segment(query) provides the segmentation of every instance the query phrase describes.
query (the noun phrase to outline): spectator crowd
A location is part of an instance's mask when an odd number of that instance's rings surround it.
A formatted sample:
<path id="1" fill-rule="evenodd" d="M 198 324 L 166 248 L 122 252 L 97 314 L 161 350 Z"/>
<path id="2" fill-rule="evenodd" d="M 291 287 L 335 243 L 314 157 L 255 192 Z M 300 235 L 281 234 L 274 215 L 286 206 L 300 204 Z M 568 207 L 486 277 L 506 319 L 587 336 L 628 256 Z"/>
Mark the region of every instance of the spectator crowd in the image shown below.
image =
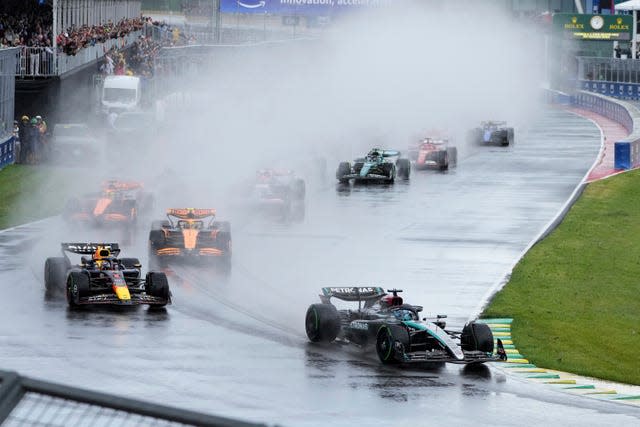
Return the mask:
<path id="1" fill-rule="evenodd" d="M 110 39 L 115 39 L 123 37 L 133 32 L 143 29 L 147 19 L 141 17 L 137 18 L 123 19 L 116 23 L 109 21 L 101 25 L 87 26 L 83 26 L 79 28 L 70 28 L 57 36 L 57 44 L 60 51 L 68 55 L 74 55 L 80 50 L 86 47 L 105 42 Z"/>
<path id="2" fill-rule="evenodd" d="M 9 47 L 38 47 L 49 48 L 53 46 L 52 12 L 51 5 L 42 4 L 37 0 L 23 0 L 16 2 L 0 0 L 0 48 Z M 56 36 L 58 51 L 70 55 L 74 55 L 83 48 L 112 39 L 123 37 L 133 32 L 141 30 L 148 21 L 148 18 L 139 17 L 135 18 L 123 19 L 117 22 L 108 21 L 99 25 L 87 26 L 74 26 L 66 29 Z"/>

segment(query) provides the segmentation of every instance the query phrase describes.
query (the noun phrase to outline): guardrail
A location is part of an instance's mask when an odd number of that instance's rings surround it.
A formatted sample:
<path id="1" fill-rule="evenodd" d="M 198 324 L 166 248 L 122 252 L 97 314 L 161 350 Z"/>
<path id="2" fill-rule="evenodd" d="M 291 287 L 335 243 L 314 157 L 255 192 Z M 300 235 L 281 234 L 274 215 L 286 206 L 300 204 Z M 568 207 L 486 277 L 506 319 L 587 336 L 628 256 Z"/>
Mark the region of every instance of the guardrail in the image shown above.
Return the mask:
<path id="1" fill-rule="evenodd" d="M 17 52 L 16 76 L 21 78 L 30 77 L 52 77 L 62 75 L 98 60 L 104 56 L 106 52 L 115 47 L 119 49 L 123 48 L 132 44 L 139 36 L 143 34 L 143 30 L 128 33 L 126 36 L 107 40 L 104 42 L 82 48 L 73 55 L 60 52 L 55 56 L 53 49 L 48 47 L 21 47 Z"/>
<path id="2" fill-rule="evenodd" d="M 552 101 L 561 104 L 568 104 L 594 112 L 621 124 L 630 133 L 627 137 L 620 141 L 614 143 L 614 169 L 626 170 L 640 167 L 640 110 L 633 105 L 625 101 L 611 98 L 600 94 L 583 91 L 579 91 L 573 94 L 568 94 L 560 92 L 551 92 Z"/>
<path id="3" fill-rule="evenodd" d="M 190 411 L 92 391 L 24 377 L 14 372 L 0 371 L 0 425 L 59 426 L 88 425 L 131 426 L 145 425 L 233 427 L 257 427 L 266 425 L 247 422 Z"/>
<path id="4" fill-rule="evenodd" d="M 607 58 L 593 57 L 576 57 L 577 65 L 577 72 L 576 79 L 577 89 L 598 93 L 620 99 L 631 100 L 640 100 L 640 60 L 630 59 Z"/>

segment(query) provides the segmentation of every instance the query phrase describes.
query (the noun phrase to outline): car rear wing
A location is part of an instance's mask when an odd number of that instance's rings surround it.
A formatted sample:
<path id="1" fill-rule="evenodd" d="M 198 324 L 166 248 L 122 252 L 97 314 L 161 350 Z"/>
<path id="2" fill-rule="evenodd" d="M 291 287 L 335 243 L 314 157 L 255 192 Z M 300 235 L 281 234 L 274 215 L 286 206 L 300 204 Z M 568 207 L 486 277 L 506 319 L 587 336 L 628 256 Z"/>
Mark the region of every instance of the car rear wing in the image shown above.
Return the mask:
<path id="1" fill-rule="evenodd" d="M 142 189 L 143 187 L 142 183 L 138 182 L 126 181 L 110 180 L 102 183 L 103 190 L 129 191 L 133 190 Z"/>
<path id="2" fill-rule="evenodd" d="M 328 302 L 330 298 L 334 297 L 344 301 L 361 301 L 375 299 L 387 295 L 383 288 L 379 287 L 322 287 L 322 294 L 320 297 L 323 302 Z"/>
<path id="3" fill-rule="evenodd" d="M 61 247 L 63 255 L 67 252 L 83 255 L 88 255 L 93 254 L 97 251 L 99 247 L 107 249 L 116 257 L 120 252 L 119 243 L 112 243 L 104 242 L 100 243 L 92 242 L 80 242 L 78 243 L 61 243 Z"/>
<path id="4" fill-rule="evenodd" d="M 167 209 L 166 214 L 170 217 L 174 217 L 180 219 L 201 219 L 214 216 L 216 215 L 216 209 L 207 209 L 185 208 L 175 208 L 171 209 Z"/>
<path id="5" fill-rule="evenodd" d="M 401 154 L 401 152 L 397 150 L 383 150 L 382 154 L 384 158 L 385 157 L 399 157 Z"/>

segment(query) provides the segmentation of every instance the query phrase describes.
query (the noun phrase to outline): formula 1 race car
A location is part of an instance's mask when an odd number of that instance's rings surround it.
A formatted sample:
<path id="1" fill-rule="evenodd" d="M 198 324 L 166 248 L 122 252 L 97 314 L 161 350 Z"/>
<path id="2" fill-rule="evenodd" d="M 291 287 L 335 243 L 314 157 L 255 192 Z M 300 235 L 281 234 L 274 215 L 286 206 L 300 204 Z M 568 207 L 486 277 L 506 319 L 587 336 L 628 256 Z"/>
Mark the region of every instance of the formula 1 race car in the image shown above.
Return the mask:
<path id="1" fill-rule="evenodd" d="M 457 148 L 449 145 L 449 141 L 446 139 L 424 138 L 414 145 L 409 147 L 409 157 L 412 162 L 414 168 L 418 169 L 437 168 L 440 170 L 448 170 L 450 166 L 457 166 Z"/>
<path id="2" fill-rule="evenodd" d="M 480 127 L 473 129 L 470 133 L 470 141 L 475 144 L 482 145 L 487 145 L 491 144 L 505 146 L 512 145 L 514 142 L 514 128 L 506 126 L 506 122 L 502 121 L 482 121 Z"/>
<path id="3" fill-rule="evenodd" d="M 168 282 L 164 273 L 151 271 L 146 274 L 145 279 L 141 277 L 141 264 L 137 258 L 118 258 L 120 251 L 118 243 L 61 243 L 63 257 L 47 257 L 44 269 L 44 278 L 45 288 L 48 294 L 65 293 L 69 307 L 74 308 L 81 305 L 107 304 L 112 305 L 147 305 L 161 307 L 171 303 L 171 295 Z M 67 253 L 81 254 L 80 264 L 72 265 Z"/>
<path id="4" fill-rule="evenodd" d="M 302 219 L 304 216 L 304 204 L 306 193 L 306 188 L 305 181 L 290 170 L 265 169 L 257 170 L 255 183 L 251 189 L 250 194 L 249 203 L 253 209 L 267 216 L 275 216 L 281 219 Z"/>
<path id="5" fill-rule="evenodd" d="M 405 304 L 398 294 L 401 290 L 395 289 L 389 290 L 391 296 L 379 287 L 322 287 L 321 303 L 311 305 L 307 311 L 305 321 L 306 334 L 311 342 L 330 342 L 336 339 L 363 347 L 374 344 L 380 361 L 384 364 L 421 362 L 447 362 L 460 364 L 481 363 L 492 361 L 506 360 L 506 354 L 501 340 L 497 339 L 497 351 L 494 355 L 494 340 L 492 332 L 487 325 L 476 322 L 468 322 L 461 332 L 446 330 L 443 314 L 432 321 L 421 320 L 418 313 L 422 310 L 421 306 Z M 345 301 L 358 303 L 356 309 L 338 310 L 330 301 L 332 297 Z"/>
<path id="6" fill-rule="evenodd" d="M 352 179 L 356 182 L 372 182 L 393 183 L 397 177 L 405 180 L 409 179 L 411 166 L 410 159 L 400 158 L 401 152 L 394 150 L 385 150 L 377 148 L 373 148 L 364 158 L 355 159 L 353 165 L 348 162 L 341 162 L 336 172 L 336 179 L 343 184 L 347 183 Z M 395 162 L 389 159 L 396 157 Z"/>
<path id="7" fill-rule="evenodd" d="M 232 249 L 231 230 L 230 223 L 225 221 L 215 221 L 216 209 L 204 209 L 184 208 L 182 209 L 167 209 L 167 216 L 168 220 L 154 221 L 149 236 L 149 259 L 152 266 L 165 266 L 169 260 L 202 259 L 210 260 L 215 259 L 220 261 L 223 267 L 230 267 Z"/>
<path id="8" fill-rule="evenodd" d="M 142 184 L 137 182 L 127 182 L 112 180 L 103 184 L 100 192 L 87 194 L 81 198 L 73 198 L 68 200 L 63 211 L 63 217 L 67 222 L 76 223 L 81 223 L 96 226 L 114 224 L 122 224 L 129 225 L 135 223 L 139 215 L 149 213 L 154 203 L 154 198 L 152 194 L 144 191 Z"/>

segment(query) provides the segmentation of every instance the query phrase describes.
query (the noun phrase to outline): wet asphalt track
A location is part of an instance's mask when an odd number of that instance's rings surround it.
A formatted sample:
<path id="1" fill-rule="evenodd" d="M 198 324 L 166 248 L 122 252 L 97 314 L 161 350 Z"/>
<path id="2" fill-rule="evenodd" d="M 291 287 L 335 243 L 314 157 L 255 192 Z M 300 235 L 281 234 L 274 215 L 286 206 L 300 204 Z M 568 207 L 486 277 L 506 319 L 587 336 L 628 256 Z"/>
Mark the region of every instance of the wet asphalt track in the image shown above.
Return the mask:
<path id="1" fill-rule="evenodd" d="M 372 351 L 308 344 L 302 327 L 306 306 L 316 301 L 321 285 L 376 285 L 404 288 L 406 301 L 424 305 L 425 313 L 447 313 L 449 326 L 461 327 L 488 289 L 498 280 L 535 235 L 554 216 L 594 161 L 601 139 L 593 123 L 554 109 L 535 121 L 529 129 L 520 130 L 515 148 L 482 148 L 461 159 L 458 168 L 448 173 L 414 172 L 409 183 L 399 182 L 393 187 L 366 186 L 350 188 L 337 187 L 329 175 L 325 183 L 309 185 L 305 221 L 292 224 L 277 224 L 264 220 L 230 218 L 233 224 L 234 249 L 233 272 L 229 278 L 195 266 L 176 267 L 170 279 L 175 303 L 164 311 L 98 309 L 69 312 L 64 301 L 44 299 L 42 269 L 45 257 L 57 254 L 59 240 L 116 239 L 122 236 L 66 231 L 58 219 L 0 234 L 0 282 L 3 288 L 0 315 L 0 367 L 27 375 L 216 414 L 289 426 L 368 425 L 612 425 L 623 426 L 640 424 L 640 410 L 622 405 L 571 396 L 509 377 L 488 367 L 474 370 L 454 365 L 430 369 L 381 367 Z M 145 256 L 147 230 L 143 228 L 123 254 Z"/>

